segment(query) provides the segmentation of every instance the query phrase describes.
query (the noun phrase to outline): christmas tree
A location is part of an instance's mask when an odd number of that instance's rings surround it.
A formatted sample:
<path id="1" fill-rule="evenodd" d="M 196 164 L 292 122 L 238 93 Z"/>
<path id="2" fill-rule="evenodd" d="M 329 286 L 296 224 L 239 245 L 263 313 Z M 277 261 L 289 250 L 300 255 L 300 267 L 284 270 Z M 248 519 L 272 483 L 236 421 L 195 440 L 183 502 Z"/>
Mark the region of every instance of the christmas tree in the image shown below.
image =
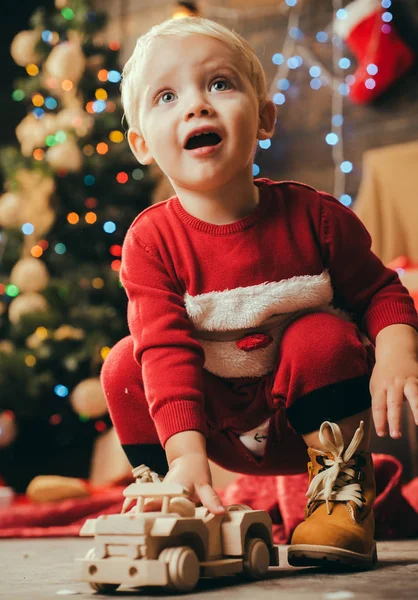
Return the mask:
<path id="1" fill-rule="evenodd" d="M 99 41 L 106 24 L 106 14 L 95 11 L 88 0 L 55 0 L 55 10 L 36 9 L 30 20 L 31 29 L 17 33 L 11 47 L 12 58 L 22 69 L 22 78 L 17 80 L 12 96 L 14 101 L 25 103 L 28 113 L 16 127 L 17 146 L 3 148 L 0 159 L 6 185 L 0 203 L 0 478 L 19 491 L 23 491 L 32 478 L 40 473 L 87 477 L 94 439 L 111 426 L 99 378 L 102 363 L 114 343 L 127 334 L 126 297 L 118 278 L 123 238 L 134 217 L 149 204 L 152 181 L 150 175 L 136 163 L 125 139 L 119 93 L 121 75 L 118 57 L 119 43 Z"/>

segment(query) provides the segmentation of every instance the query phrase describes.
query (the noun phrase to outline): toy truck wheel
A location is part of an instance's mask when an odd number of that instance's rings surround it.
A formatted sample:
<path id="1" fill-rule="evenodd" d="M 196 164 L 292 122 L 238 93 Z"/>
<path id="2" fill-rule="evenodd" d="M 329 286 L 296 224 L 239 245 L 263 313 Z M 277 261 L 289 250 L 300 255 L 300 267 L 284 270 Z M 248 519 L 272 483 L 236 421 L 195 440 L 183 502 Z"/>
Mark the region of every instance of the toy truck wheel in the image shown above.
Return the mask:
<path id="1" fill-rule="evenodd" d="M 119 584 L 97 583 L 90 582 L 90 587 L 94 590 L 100 593 L 105 594 L 112 594 L 116 591 L 119 586 Z"/>
<path id="2" fill-rule="evenodd" d="M 90 587 L 96 591 L 103 594 L 112 594 L 116 591 L 119 586 L 119 584 L 89 582 Z M 86 560 L 93 560 L 96 558 L 101 558 L 97 554 L 97 549 L 94 547 L 89 549 L 85 557 Z"/>
<path id="3" fill-rule="evenodd" d="M 159 555 L 158 560 L 167 563 L 168 569 L 168 588 L 179 592 L 190 592 L 195 588 L 199 579 L 200 571 L 199 561 L 194 551 L 189 547 L 185 546 L 165 548 Z"/>
<path id="4" fill-rule="evenodd" d="M 268 546 L 261 538 L 249 538 L 246 543 L 243 565 L 244 576 L 250 579 L 256 580 L 264 578 L 266 576 L 270 562 L 270 555 Z"/>

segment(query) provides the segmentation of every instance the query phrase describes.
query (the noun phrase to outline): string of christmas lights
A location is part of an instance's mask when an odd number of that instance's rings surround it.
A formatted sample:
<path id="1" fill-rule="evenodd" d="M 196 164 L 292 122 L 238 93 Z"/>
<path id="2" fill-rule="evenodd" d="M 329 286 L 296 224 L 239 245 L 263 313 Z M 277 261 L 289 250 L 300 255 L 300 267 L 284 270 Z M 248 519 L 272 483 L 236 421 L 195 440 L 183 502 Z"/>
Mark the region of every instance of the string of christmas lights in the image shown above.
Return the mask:
<path id="1" fill-rule="evenodd" d="M 289 70 L 294 67 L 290 57 L 293 57 L 299 66 L 299 57 L 294 57 L 296 45 L 296 36 L 292 33 L 299 30 L 299 23 L 302 6 L 302 2 L 295 5 L 295 8 L 290 10 L 285 38 L 281 52 L 273 55 L 272 60 L 274 64 L 278 65 L 277 69 L 270 88 L 270 94 L 275 104 L 280 106 L 285 103 L 286 98 L 283 92 L 287 90 L 290 86 L 288 78 Z M 259 141 L 259 149 L 268 150 L 271 146 L 271 139 Z M 254 163 L 253 168 L 254 177 L 260 173 L 260 166 Z"/>
<path id="2" fill-rule="evenodd" d="M 235 9 L 220 7 L 207 7 L 207 17 L 220 18 L 234 22 L 264 17 L 271 17 L 288 12 L 288 21 L 286 35 L 281 51 L 272 55 L 272 62 L 278 66 L 271 89 L 271 97 L 277 106 L 282 106 L 286 101 L 286 91 L 292 86 L 288 78 L 289 71 L 295 70 L 305 64 L 311 77 L 310 88 L 315 91 L 326 85 L 331 88 L 331 123 L 330 130 L 325 137 L 325 143 L 332 147 L 332 157 L 334 164 L 334 195 L 346 206 L 351 206 L 353 201 L 351 196 L 346 193 L 346 175 L 353 171 L 353 163 L 344 158 L 343 116 L 344 98 L 349 95 L 350 87 L 355 81 L 354 75 L 350 74 L 344 77 L 344 72 L 351 67 L 351 60 L 344 55 L 344 44 L 334 30 L 337 20 L 344 21 L 349 16 L 341 0 L 332 0 L 333 8 L 333 22 L 316 33 L 315 38 L 318 43 L 332 43 L 332 56 L 333 72 L 329 73 L 319 59 L 302 42 L 304 34 L 298 25 L 304 0 L 283 0 L 276 6 L 256 7 L 248 9 Z M 391 11 L 392 0 L 381 0 L 380 4 L 384 11 L 381 16 L 383 34 L 390 34 L 391 28 L 389 24 L 393 17 Z M 367 66 L 368 77 L 363 85 L 372 90 L 376 85 L 374 77 L 378 72 L 378 66 L 370 62 Z M 264 150 L 271 148 L 270 140 L 260 142 L 259 147 Z M 260 166 L 254 163 L 253 172 L 256 177 L 260 172 Z"/>
<path id="3" fill-rule="evenodd" d="M 337 143 L 332 146 L 332 156 L 334 163 L 334 196 L 347 206 L 351 205 L 351 197 L 345 194 L 346 176 L 353 168 L 352 163 L 344 160 L 343 130 L 344 116 L 343 112 L 344 108 L 344 97 L 343 90 L 338 86 L 332 85 L 331 118 L 331 136 L 336 136 Z M 332 52 L 333 76 L 335 77 L 339 70 L 345 66 L 343 59 L 343 50 L 341 42 L 335 32 L 335 21 L 340 10 L 342 10 L 342 0 L 333 0 L 333 11 L 334 15 L 332 33 Z M 349 59 L 344 59 L 350 63 Z"/>

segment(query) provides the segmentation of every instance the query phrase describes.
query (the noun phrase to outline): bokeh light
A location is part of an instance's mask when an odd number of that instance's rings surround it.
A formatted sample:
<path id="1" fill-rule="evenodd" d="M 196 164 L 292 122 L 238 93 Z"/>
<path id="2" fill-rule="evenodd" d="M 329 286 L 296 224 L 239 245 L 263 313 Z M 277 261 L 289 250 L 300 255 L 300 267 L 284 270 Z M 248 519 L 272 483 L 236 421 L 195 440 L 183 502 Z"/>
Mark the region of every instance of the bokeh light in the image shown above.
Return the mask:
<path id="1" fill-rule="evenodd" d="M 35 76 L 39 73 L 39 69 L 37 65 L 33 63 L 31 63 L 26 66 L 26 70 L 29 76 Z"/>
<path id="2" fill-rule="evenodd" d="M 112 221 L 106 221 L 103 226 L 103 229 L 106 233 L 111 234 L 115 232 L 116 230 L 116 224 Z"/>
<path id="3" fill-rule="evenodd" d="M 33 156 L 35 160 L 40 161 L 44 159 L 45 153 L 43 149 L 39 148 L 37 149 L 35 149 L 33 153 Z"/>
<path id="4" fill-rule="evenodd" d="M 97 100 L 103 100 L 103 101 L 107 99 L 108 95 L 105 89 L 101 88 L 98 88 L 95 93 L 95 96 Z"/>
<path id="5" fill-rule="evenodd" d="M 100 142 L 102 143 L 97 144 L 96 149 L 97 153 L 101 155 L 103 155 L 107 153 L 109 149 L 108 145 L 104 142 Z"/>
<path id="6" fill-rule="evenodd" d="M 107 81 L 108 77 L 108 72 L 106 69 L 102 69 L 98 72 L 97 76 L 100 81 L 105 82 Z"/>
<path id="7" fill-rule="evenodd" d="M 40 245 L 36 245 L 31 248 L 31 255 L 36 258 L 40 258 L 44 252 L 41 246 Z"/>
<path id="8" fill-rule="evenodd" d="M 123 141 L 124 140 L 124 136 L 122 132 L 117 130 L 114 130 L 110 132 L 109 137 L 110 140 L 115 143 L 119 143 Z"/>
<path id="9" fill-rule="evenodd" d="M 119 172 L 116 177 L 118 183 L 123 184 L 127 183 L 127 182 L 129 178 L 127 173 L 125 172 Z"/>
<path id="10" fill-rule="evenodd" d="M 78 223 L 79 221 L 79 216 L 77 213 L 73 212 L 72 212 L 67 215 L 67 221 L 71 224 L 73 225 Z"/>
<path id="11" fill-rule="evenodd" d="M 86 223 L 90 224 L 94 224 L 97 220 L 97 215 L 93 212 L 87 212 L 84 218 L 85 218 Z"/>

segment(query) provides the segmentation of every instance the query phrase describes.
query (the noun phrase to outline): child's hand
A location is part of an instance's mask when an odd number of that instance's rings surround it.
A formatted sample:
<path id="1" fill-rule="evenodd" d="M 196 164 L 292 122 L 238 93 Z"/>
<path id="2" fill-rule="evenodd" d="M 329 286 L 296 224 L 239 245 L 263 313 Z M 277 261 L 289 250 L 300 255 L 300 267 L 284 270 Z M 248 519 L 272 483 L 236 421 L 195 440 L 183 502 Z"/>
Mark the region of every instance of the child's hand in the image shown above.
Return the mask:
<path id="1" fill-rule="evenodd" d="M 164 480 L 166 482 L 174 482 L 180 484 L 190 491 L 189 499 L 196 503 L 200 503 L 214 514 L 223 514 L 225 510 L 219 497 L 213 488 L 212 483 L 208 460 L 204 453 L 195 453 L 185 454 L 175 459 L 170 465 L 170 469 Z"/>
<path id="2" fill-rule="evenodd" d="M 196 503 L 200 503 L 214 514 L 221 514 L 226 513 L 221 501 L 212 486 L 211 476 L 207 457 L 203 452 L 190 453 L 180 456 L 172 461 L 169 471 L 164 479 L 164 483 L 176 483 L 181 485 L 189 491 L 189 499 Z M 161 500 L 150 499 L 145 502 L 145 512 L 161 510 Z"/>
<path id="3" fill-rule="evenodd" d="M 401 438 L 402 405 L 405 398 L 408 401 L 412 410 L 416 424 L 418 425 L 418 363 L 414 356 L 402 354 L 402 356 L 393 355 L 377 360 L 372 375 L 370 385 L 372 397 L 372 405 L 373 417 L 377 434 L 382 437 L 387 434 L 387 425 L 392 438 Z"/>

